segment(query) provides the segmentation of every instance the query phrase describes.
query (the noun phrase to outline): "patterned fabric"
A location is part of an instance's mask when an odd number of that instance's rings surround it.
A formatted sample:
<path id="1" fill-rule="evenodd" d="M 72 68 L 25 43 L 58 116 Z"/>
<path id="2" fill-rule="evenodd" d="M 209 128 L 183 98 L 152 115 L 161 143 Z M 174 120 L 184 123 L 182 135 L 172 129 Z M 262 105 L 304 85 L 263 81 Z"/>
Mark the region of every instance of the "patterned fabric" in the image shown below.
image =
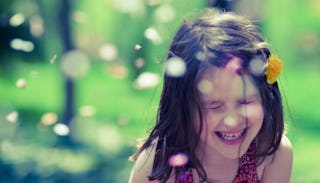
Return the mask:
<path id="1" fill-rule="evenodd" d="M 257 159 L 258 158 L 253 156 L 255 149 L 255 144 L 251 144 L 248 150 L 240 159 L 240 163 L 237 175 L 234 180 L 233 182 L 236 183 L 259 183 L 259 181 L 256 169 Z"/>
<path id="2" fill-rule="evenodd" d="M 177 176 L 176 175 L 176 179 L 175 183 L 192 183 L 194 182 L 192 172 L 192 168 L 188 168 L 186 171 L 182 171 L 176 174 Z"/>
<path id="3" fill-rule="evenodd" d="M 239 167 L 237 174 L 233 181 L 233 183 L 259 183 L 259 181 L 256 169 L 257 157 L 252 156 L 254 152 L 255 148 L 255 144 L 251 144 L 247 152 L 240 158 Z M 176 173 L 176 178 L 175 183 L 194 183 L 192 172 L 192 168 L 190 167 L 183 171 Z"/>

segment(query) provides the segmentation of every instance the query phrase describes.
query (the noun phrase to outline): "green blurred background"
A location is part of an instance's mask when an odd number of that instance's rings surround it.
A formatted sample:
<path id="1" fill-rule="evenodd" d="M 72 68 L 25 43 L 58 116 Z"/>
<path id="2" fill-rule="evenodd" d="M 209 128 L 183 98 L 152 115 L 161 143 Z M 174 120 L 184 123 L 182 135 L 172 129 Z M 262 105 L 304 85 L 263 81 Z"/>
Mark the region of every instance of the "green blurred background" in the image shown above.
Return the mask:
<path id="1" fill-rule="evenodd" d="M 136 149 L 137 139 L 145 138 L 154 123 L 162 81 L 163 63 L 171 38 L 184 18 L 192 19 L 200 14 L 201 9 L 219 1 L 201 0 L 194 1 L 176 0 L 99 0 L 91 1 L 79 0 L 75 1 L 1 0 L 0 5 L 0 182 L 95 182 L 118 183 L 127 182 L 133 163 L 127 159 Z M 320 119 L 320 91 L 320 4 L 320 0 L 272 0 L 266 1 L 250 0 L 226 1 L 229 8 L 256 21 L 266 39 L 271 45 L 272 51 L 280 56 L 285 66 L 280 79 L 281 89 L 285 98 L 287 132 L 294 146 L 294 164 L 291 182 L 320 182 L 320 149 L 319 145 Z M 70 10 L 62 4 L 70 2 Z"/>

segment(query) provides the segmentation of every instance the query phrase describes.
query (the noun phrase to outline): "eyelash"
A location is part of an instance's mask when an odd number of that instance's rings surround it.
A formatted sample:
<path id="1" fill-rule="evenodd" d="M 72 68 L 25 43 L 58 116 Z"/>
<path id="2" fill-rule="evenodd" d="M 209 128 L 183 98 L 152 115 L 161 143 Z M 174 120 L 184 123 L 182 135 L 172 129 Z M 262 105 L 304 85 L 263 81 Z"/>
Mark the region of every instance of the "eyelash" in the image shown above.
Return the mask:
<path id="1" fill-rule="evenodd" d="M 253 103 L 255 101 L 243 101 L 239 103 L 242 105 L 247 105 Z"/>
<path id="2" fill-rule="evenodd" d="M 208 109 L 217 110 L 222 108 L 223 107 L 222 103 L 221 105 L 214 106 L 212 107 L 208 107 Z"/>

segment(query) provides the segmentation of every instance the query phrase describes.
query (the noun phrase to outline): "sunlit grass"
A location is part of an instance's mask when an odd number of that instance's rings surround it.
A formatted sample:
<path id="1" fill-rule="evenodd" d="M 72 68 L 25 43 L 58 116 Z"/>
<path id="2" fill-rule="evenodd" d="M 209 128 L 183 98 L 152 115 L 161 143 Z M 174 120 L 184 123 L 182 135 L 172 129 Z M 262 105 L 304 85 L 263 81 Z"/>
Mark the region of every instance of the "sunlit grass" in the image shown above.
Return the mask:
<path id="1" fill-rule="evenodd" d="M 318 162 L 320 162 L 320 157 L 316 155 L 320 153 L 319 140 L 318 130 L 316 133 L 310 133 L 310 130 L 305 130 L 300 133 L 295 134 L 296 138 L 295 136 L 293 143 L 294 153 L 294 164 L 292 176 L 292 182 L 295 183 L 305 182 L 310 183 L 317 182 L 320 180 L 320 176 L 318 172 L 320 170 L 320 166 Z"/>
<path id="2" fill-rule="evenodd" d="M 57 69 L 57 64 L 51 66 L 49 62 L 42 64 L 32 63 L 28 63 L 21 61 L 15 61 L 10 68 L 10 70 L 15 71 L 5 75 L 0 75 L 0 99 L 1 103 L 14 106 L 21 108 L 27 108 L 31 110 L 36 110 L 40 109 L 40 111 L 50 110 L 54 110 L 56 111 L 62 107 L 63 99 L 63 77 Z M 20 78 L 24 78 L 26 83 L 24 88 L 18 88 L 16 85 L 16 81 Z"/>

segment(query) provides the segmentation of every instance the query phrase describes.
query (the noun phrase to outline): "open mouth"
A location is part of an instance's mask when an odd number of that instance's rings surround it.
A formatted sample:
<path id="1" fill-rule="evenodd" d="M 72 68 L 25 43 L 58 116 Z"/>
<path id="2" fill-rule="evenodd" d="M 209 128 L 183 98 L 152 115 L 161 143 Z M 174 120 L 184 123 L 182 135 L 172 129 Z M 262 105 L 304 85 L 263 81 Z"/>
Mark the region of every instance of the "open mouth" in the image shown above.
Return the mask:
<path id="1" fill-rule="evenodd" d="M 245 129 L 240 130 L 242 131 L 232 132 L 224 132 L 218 131 L 214 133 L 223 141 L 227 143 L 236 143 L 242 140 L 247 130 Z"/>

